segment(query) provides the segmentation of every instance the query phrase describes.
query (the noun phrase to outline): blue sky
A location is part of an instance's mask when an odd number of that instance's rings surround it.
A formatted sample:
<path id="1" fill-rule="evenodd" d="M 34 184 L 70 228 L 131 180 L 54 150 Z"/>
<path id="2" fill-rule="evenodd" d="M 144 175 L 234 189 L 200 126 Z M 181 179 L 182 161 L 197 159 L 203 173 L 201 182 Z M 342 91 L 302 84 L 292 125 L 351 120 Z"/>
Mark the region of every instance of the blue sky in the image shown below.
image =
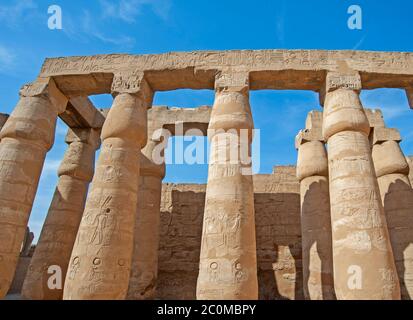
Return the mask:
<path id="1" fill-rule="evenodd" d="M 324 0 L 222 1 L 122 0 L 61 1 L 49 0 L 16 1 L 0 0 L 0 112 L 10 113 L 18 100 L 18 91 L 21 85 L 36 78 L 43 60 L 47 57 L 109 53 L 159 53 L 171 51 L 246 49 L 347 49 L 397 51 L 413 51 L 412 21 L 413 2 L 406 0 Z M 255 126 L 261 130 L 261 152 L 260 173 L 270 173 L 274 164 L 294 164 L 296 159 L 294 147 L 294 136 L 303 126 L 307 112 L 319 108 L 317 94 L 306 91 L 258 91 L 250 93 Z M 404 139 L 402 146 L 405 154 L 413 154 L 413 112 L 409 109 L 404 91 L 383 89 L 361 93 L 365 107 L 382 107 L 388 127 L 398 127 Z M 38 236 L 57 181 L 56 171 L 65 151 L 64 137 L 66 130 L 65 125 L 59 121 L 55 145 L 48 155 L 30 221 L 30 226 Z M 154 104 L 187 107 L 213 104 L 214 95 L 212 91 L 177 90 L 179 91 L 156 93 Z M 165 181 L 205 183 L 207 176 L 207 165 L 168 165 Z M 362 30 L 350 30 L 347 25 L 349 5 L 358 4 L 363 10 L 363 21 Z M 63 30 L 48 30 L 47 23 L 49 17 L 47 10 L 50 5 L 58 5 L 62 8 Z M 111 104 L 111 96 L 91 97 L 96 106 L 108 108 Z"/>

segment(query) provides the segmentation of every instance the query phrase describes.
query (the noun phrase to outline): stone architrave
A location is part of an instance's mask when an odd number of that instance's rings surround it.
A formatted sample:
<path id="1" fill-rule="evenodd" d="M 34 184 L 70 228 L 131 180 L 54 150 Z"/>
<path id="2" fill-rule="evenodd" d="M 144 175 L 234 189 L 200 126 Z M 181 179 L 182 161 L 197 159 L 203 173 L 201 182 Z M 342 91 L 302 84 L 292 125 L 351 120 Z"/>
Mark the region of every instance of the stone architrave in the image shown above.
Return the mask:
<path id="1" fill-rule="evenodd" d="M 94 171 L 95 152 L 100 143 L 100 129 L 69 129 L 66 138 L 68 147 L 58 171 L 59 180 L 44 224 L 22 288 L 22 297 L 26 299 L 43 300 L 61 300 L 63 296 L 63 286 L 71 254 L 83 212 L 89 184 L 92 179 Z"/>
<path id="2" fill-rule="evenodd" d="M 112 91 L 115 96 L 112 107 L 108 114 L 101 133 L 102 145 L 95 172 L 87 199 L 85 208 L 69 264 L 64 290 L 64 299 L 125 299 L 127 295 L 134 241 L 134 230 L 138 200 L 139 164 L 139 155 L 147 140 L 147 110 L 152 104 L 153 92 L 141 73 L 128 72 L 115 75 L 112 86 Z"/>
<path id="3" fill-rule="evenodd" d="M 333 276 L 333 268 L 329 188 L 328 177 L 328 166 L 327 155 L 322 134 L 322 112 L 313 111 L 308 114 L 306 125 L 306 129 L 300 132 L 296 138 L 296 147 L 298 151 L 297 170 L 297 176 L 300 182 L 301 212 L 302 250 L 304 297 L 310 300 L 331 300 L 335 299 Z"/>
<path id="4" fill-rule="evenodd" d="M 24 86 L 20 92 L 20 100 L 0 132 L 0 262 L 0 299 L 5 296 L 12 282 L 18 261 L 21 248 L 30 214 L 47 151 L 53 146 L 57 116 L 64 111 L 68 100 L 59 90 L 51 78 L 40 78 L 31 84 Z"/>
<path id="5" fill-rule="evenodd" d="M 359 74 L 346 69 L 345 72 L 331 72 L 327 74 L 325 88 L 325 98 L 323 118 L 323 135 L 328 145 L 328 152 L 333 251 L 334 279 L 336 297 L 341 300 L 361 300 L 400 299 L 400 287 L 384 211 L 381 201 L 379 188 L 373 164 L 369 139 L 370 127 L 359 97 L 359 92 L 361 88 L 361 79 Z"/>
<path id="6" fill-rule="evenodd" d="M 243 160 L 241 154 L 245 153 L 249 156 L 252 137 L 253 123 L 249 101 L 249 79 L 247 73 L 239 72 L 218 74 L 215 82 L 216 94 L 210 121 L 208 135 L 211 142 L 211 148 L 203 225 L 200 259 L 200 267 L 197 285 L 197 300 L 215 300 L 219 299 L 240 300 L 252 300 L 258 297 L 256 246 L 253 185 L 251 170 L 251 164 Z"/>

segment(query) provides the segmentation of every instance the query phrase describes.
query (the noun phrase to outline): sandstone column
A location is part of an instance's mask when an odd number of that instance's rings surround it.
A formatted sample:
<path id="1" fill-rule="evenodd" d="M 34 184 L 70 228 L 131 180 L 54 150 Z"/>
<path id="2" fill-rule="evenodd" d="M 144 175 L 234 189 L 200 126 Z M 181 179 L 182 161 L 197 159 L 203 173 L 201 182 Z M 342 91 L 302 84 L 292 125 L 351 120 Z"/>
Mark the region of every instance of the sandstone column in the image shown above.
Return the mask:
<path id="1" fill-rule="evenodd" d="M 6 295 L 13 278 L 30 213 L 33 203 L 44 161 L 47 151 L 53 146 L 57 116 L 65 110 L 68 100 L 58 89 L 52 79 L 46 78 L 41 78 L 31 84 L 23 87 L 20 93 L 20 100 L 0 132 L 0 263 L 0 299 Z"/>
<path id="2" fill-rule="evenodd" d="M 62 280 L 64 281 L 71 254 L 83 212 L 89 184 L 93 176 L 94 170 L 95 152 L 100 142 L 98 129 L 69 129 L 66 138 L 66 142 L 69 146 L 58 171 L 59 180 L 38 242 L 25 279 L 22 290 L 22 296 L 27 299 L 46 300 L 61 300 L 63 296 L 63 286 L 53 284 L 51 276 L 56 272 L 53 268 L 48 272 L 49 267 L 56 266 L 61 269 Z M 52 281 L 52 285 L 47 283 Z"/>
<path id="3" fill-rule="evenodd" d="M 297 176 L 300 182 L 301 210 L 302 248 L 303 277 L 304 287 L 304 295 L 306 299 L 315 300 L 330 300 L 335 299 L 333 279 L 333 272 L 330 205 L 328 175 L 328 165 L 327 156 L 322 135 L 322 112 L 313 111 L 308 114 L 306 125 L 306 130 L 300 132 L 296 139 L 296 148 L 298 149 L 297 172 Z"/>
<path id="4" fill-rule="evenodd" d="M 225 73 L 218 75 L 215 83 L 216 95 L 209 126 L 209 134 L 211 152 L 210 157 L 203 226 L 200 260 L 200 267 L 197 285 L 197 299 L 258 299 L 258 294 L 256 250 L 253 183 L 250 173 L 251 165 L 241 160 L 239 154 L 246 151 L 249 155 L 252 136 L 253 122 L 249 102 L 249 88 L 248 73 Z"/>
<path id="5" fill-rule="evenodd" d="M 165 174 L 165 163 L 157 165 L 152 158 L 152 153 L 157 142 L 151 139 L 151 132 L 148 132 L 149 138 L 147 145 L 142 151 L 140 161 L 139 193 L 134 235 L 134 250 L 127 299 L 134 300 L 141 300 L 154 299 L 157 281 L 158 267 L 159 232 L 160 224 L 160 206 L 161 200 L 162 180 Z"/>
<path id="6" fill-rule="evenodd" d="M 386 217 L 400 283 L 402 299 L 413 299 L 413 191 L 408 177 L 409 171 L 409 166 L 403 153 L 399 145 L 401 138 L 398 130 L 385 128 L 375 128 L 371 137 L 373 145 L 372 155 Z"/>
<path id="7" fill-rule="evenodd" d="M 334 278 L 335 290 L 338 299 L 400 299 L 400 289 L 384 211 L 381 201 L 377 180 L 374 170 L 368 137 L 370 129 L 368 121 L 359 98 L 359 91 L 361 87 L 360 75 L 347 70 L 342 73 L 328 73 L 326 78 L 323 129 L 323 135 L 328 144 L 328 152 L 333 251 Z"/>
<path id="8" fill-rule="evenodd" d="M 64 291 L 64 299 L 124 299 L 127 293 L 133 248 L 133 235 L 138 194 L 139 168 L 139 154 L 141 149 L 147 141 L 147 109 L 151 106 L 152 98 L 152 92 L 142 74 L 134 74 L 116 74 L 113 81 L 112 90 L 115 97 L 112 107 L 103 126 L 101 135 L 102 143 L 101 153 L 97 162 L 96 169 L 87 199 L 85 208 L 69 264 Z"/>

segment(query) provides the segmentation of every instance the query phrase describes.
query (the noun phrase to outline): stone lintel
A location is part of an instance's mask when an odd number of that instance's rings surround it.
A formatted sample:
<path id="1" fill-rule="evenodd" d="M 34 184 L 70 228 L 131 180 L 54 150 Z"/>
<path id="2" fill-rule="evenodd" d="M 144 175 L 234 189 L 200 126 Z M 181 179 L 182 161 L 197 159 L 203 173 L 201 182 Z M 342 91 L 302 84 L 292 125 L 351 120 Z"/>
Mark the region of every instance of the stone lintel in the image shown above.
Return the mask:
<path id="1" fill-rule="evenodd" d="M 405 89 L 406 91 L 407 96 L 410 108 L 413 109 L 413 86 Z"/>
<path id="2" fill-rule="evenodd" d="M 47 58 L 44 63 L 40 75 L 44 77 L 53 76 L 59 87 L 66 94 L 87 95 L 105 93 L 110 93 L 113 75 L 118 72 L 131 70 L 131 66 L 137 70 L 144 72 L 151 87 L 155 91 L 164 91 L 187 88 L 196 89 L 214 89 L 214 79 L 217 72 L 226 69 L 233 69 L 242 66 L 243 70 L 250 72 L 250 90 L 261 90 L 265 89 L 280 90 L 308 90 L 319 91 L 323 84 L 326 72 L 344 70 L 338 66 L 345 63 L 349 69 L 362 73 L 363 88 L 367 89 L 384 88 L 402 88 L 409 87 L 413 80 L 413 52 L 392 52 L 337 50 L 239 50 L 217 51 L 207 51 L 179 52 L 171 52 L 160 54 L 131 55 L 127 54 L 114 54 L 52 58 Z"/>
<path id="3" fill-rule="evenodd" d="M 324 139 L 322 133 L 322 128 L 316 128 L 312 129 L 307 129 L 301 130 L 298 134 L 295 139 L 295 146 L 297 150 L 298 150 L 301 145 L 305 143 L 313 141 L 317 141 L 324 142 Z"/>
<path id="4" fill-rule="evenodd" d="M 69 144 L 73 142 L 82 142 L 90 145 L 95 147 L 96 148 L 99 146 L 100 142 L 100 129 L 86 128 L 69 128 L 65 139 L 65 142 Z"/>
<path id="5" fill-rule="evenodd" d="M 381 143 L 388 141 L 393 141 L 400 142 L 402 141 L 401 136 L 398 130 L 396 129 L 390 128 L 376 127 L 378 128 L 374 128 L 373 133 L 371 136 L 371 141 L 373 145 Z"/>
<path id="6" fill-rule="evenodd" d="M 153 97 L 153 91 L 152 89 L 146 80 L 143 72 L 139 71 L 122 71 L 114 74 L 111 89 L 112 95 L 116 96 L 118 94 L 123 93 L 127 93 L 140 95 L 148 104 L 148 108 L 150 108 Z"/>
<path id="7" fill-rule="evenodd" d="M 309 112 L 307 117 L 306 119 L 306 123 L 305 128 L 307 129 L 311 129 L 322 128 L 323 117 L 323 113 L 320 111 L 313 110 Z"/>
<path id="8" fill-rule="evenodd" d="M 371 128 L 384 128 L 385 126 L 384 118 L 381 110 L 379 109 L 364 109 L 369 122 Z"/>
<path id="9" fill-rule="evenodd" d="M 2 127 L 3 127 L 9 116 L 8 114 L 0 113 L 0 131 Z"/>
<path id="10" fill-rule="evenodd" d="M 157 130 L 162 128 L 168 130 L 172 136 L 179 135 L 183 135 L 193 128 L 190 135 L 198 135 L 207 136 L 207 132 L 211 111 L 211 107 L 203 106 L 196 108 L 181 108 L 161 106 L 155 106 L 148 110 L 148 138 L 153 137 L 153 133 Z"/>
<path id="11" fill-rule="evenodd" d="M 88 97 L 84 96 L 77 96 L 75 97 L 70 97 L 68 105 L 65 111 L 60 116 L 63 121 L 71 128 L 102 128 L 105 118 L 99 110 L 95 108 L 95 107 Z"/>
<path id="12" fill-rule="evenodd" d="M 52 103 L 56 108 L 59 114 L 63 113 L 66 108 L 68 103 L 68 99 L 59 89 L 56 85 L 55 81 L 51 77 L 42 78 L 40 77 L 31 83 L 23 85 L 20 91 L 20 97 L 29 97 L 44 96 L 50 99 Z"/>
<path id="13" fill-rule="evenodd" d="M 218 92 L 239 92 L 248 93 L 249 87 L 249 73 L 244 71 L 232 70 L 226 70 L 217 73 L 215 80 L 215 90 Z"/>

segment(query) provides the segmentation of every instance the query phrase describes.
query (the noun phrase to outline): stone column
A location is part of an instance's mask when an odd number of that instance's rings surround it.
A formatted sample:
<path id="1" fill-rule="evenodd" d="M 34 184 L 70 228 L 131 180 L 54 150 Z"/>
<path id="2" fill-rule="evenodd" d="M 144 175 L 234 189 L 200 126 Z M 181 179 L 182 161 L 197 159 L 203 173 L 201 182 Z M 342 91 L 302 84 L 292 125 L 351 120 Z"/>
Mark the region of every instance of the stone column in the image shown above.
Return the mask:
<path id="1" fill-rule="evenodd" d="M 162 180 L 165 174 L 165 163 L 157 165 L 152 158 L 152 153 L 157 142 L 152 140 L 150 135 L 148 142 L 142 151 L 140 160 L 139 199 L 137 208 L 134 237 L 134 250 L 127 299 L 134 300 L 145 300 L 154 299 L 157 282 L 160 217 L 160 211 L 162 184 Z"/>
<path id="2" fill-rule="evenodd" d="M 308 114 L 307 120 L 306 129 L 300 132 L 296 138 L 296 148 L 298 149 L 297 172 L 297 176 L 300 182 L 301 210 L 302 248 L 303 277 L 304 287 L 304 298 L 311 300 L 331 300 L 335 299 L 333 276 L 333 272 L 330 205 L 328 175 L 328 165 L 327 156 L 322 135 L 322 112 L 313 111 Z"/>
<path id="3" fill-rule="evenodd" d="M 215 85 L 216 89 L 216 95 L 211 116 L 208 133 L 211 151 L 210 157 L 203 226 L 200 259 L 200 267 L 197 285 L 197 299 L 228 299 L 232 300 L 245 299 L 258 299 L 258 294 L 254 203 L 253 183 L 251 173 L 251 164 L 240 157 L 240 153 L 250 153 L 250 145 L 252 138 L 253 123 L 249 101 L 248 73 L 224 73 L 217 76 Z"/>
<path id="4" fill-rule="evenodd" d="M 402 299 L 409 300 L 413 298 L 413 190 L 408 177 L 409 171 L 409 166 L 403 153 L 399 145 L 401 138 L 398 130 L 385 128 L 374 128 L 373 134 L 371 135 L 373 147 L 372 152 L 372 156 L 377 176 L 382 200 L 386 217 L 400 283 Z"/>
<path id="5" fill-rule="evenodd" d="M 133 247 L 133 237 L 138 196 L 139 166 L 139 157 L 140 151 L 147 141 L 147 109 L 151 106 L 153 94 L 142 74 L 115 74 L 112 91 L 115 96 L 112 107 L 108 114 L 101 133 L 102 147 L 87 199 L 85 208 L 69 264 L 64 291 L 64 299 L 90 300 L 95 299 L 125 299 L 128 287 Z"/>
<path id="6" fill-rule="evenodd" d="M 47 151 L 53 146 L 57 116 L 65 110 L 68 100 L 57 88 L 53 80 L 48 78 L 40 78 L 35 82 L 22 88 L 20 92 L 20 100 L 2 129 L 0 133 L 0 260 L 0 299 L 5 296 L 12 281 L 17 264 L 29 217 L 32 207 L 44 161 Z"/>
<path id="7" fill-rule="evenodd" d="M 348 71 L 344 73 L 328 73 L 326 78 L 323 129 L 323 134 L 328 146 L 328 152 L 333 251 L 334 278 L 335 290 L 337 298 L 342 300 L 383 299 L 400 299 L 400 289 L 386 221 L 372 160 L 370 144 L 368 138 L 370 127 L 359 97 L 359 90 L 361 90 L 361 80 L 359 74 Z"/>
<path id="8" fill-rule="evenodd" d="M 100 143 L 99 134 L 100 130 L 94 129 L 69 129 L 66 138 L 66 142 L 69 146 L 58 171 L 59 180 L 41 233 L 22 288 L 22 296 L 27 299 L 44 300 L 61 300 L 63 296 L 63 283 L 59 285 L 53 284 L 52 274 L 56 272 L 53 268 L 49 271 L 49 267 L 56 266 L 61 269 L 60 278 L 64 281 L 71 254 L 83 212 L 89 184 L 92 179 L 94 171 L 95 152 Z"/>

